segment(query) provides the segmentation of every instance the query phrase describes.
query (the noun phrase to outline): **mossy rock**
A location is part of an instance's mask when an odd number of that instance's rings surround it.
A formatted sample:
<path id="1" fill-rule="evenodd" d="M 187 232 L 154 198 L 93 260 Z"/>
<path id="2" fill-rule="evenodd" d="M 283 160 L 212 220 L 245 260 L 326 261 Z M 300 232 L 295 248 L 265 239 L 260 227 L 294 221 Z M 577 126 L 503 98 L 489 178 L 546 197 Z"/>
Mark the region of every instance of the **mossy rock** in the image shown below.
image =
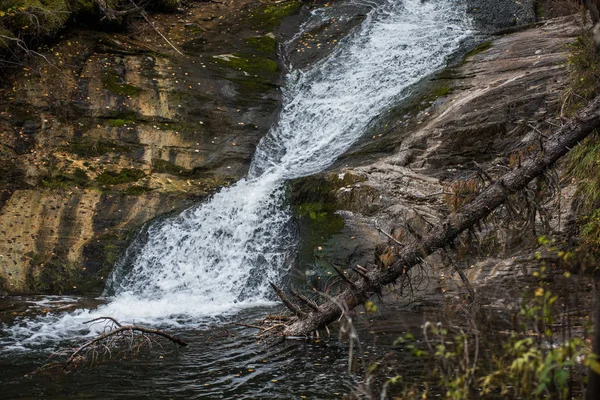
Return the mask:
<path id="1" fill-rule="evenodd" d="M 85 275 L 85 269 L 77 263 L 70 262 L 48 254 L 29 253 L 29 257 L 31 257 L 30 266 L 26 278 L 26 290 L 33 293 L 60 294 L 79 294 L 89 292 L 91 288 L 90 283 Z"/>
<path id="2" fill-rule="evenodd" d="M 269 35 L 263 35 L 246 39 L 246 42 L 255 50 L 269 57 L 275 57 L 277 49 L 277 42 L 275 38 Z"/>
<path id="3" fill-rule="evenodd" d="M 486 51 L 492 47 L 492 41 L 486 41 L 476 46 L 468 52 L 467 52 L 463 58 L 463 63 L 467 61 L 470 58 L 478 54 Z"/>
<path id="4" fill-rule="evenodd" d="M 108 124 L 113 127 L 119 127 L 136 124 L 134 120 L 117 118 L 115 119 L 110 119 L 108 120 Z"/>
<path id="5" fill-rule="evenodd" d="M 302 6 L 302 1 L 293 0 L 291 1 L 284 1 L 277 3 L 268 4 L 262 3 L 250 12 L 249 17 L 250 22 L 255 29 L 266 31 L 271 31 L 280 25 L 282 19 L 288 16 L 290 16 L 298 12 Z"/>
<path id="6" fill-rule="evenodd" d="M 324 251 L 327 242 L 344 228 L 344 218 L 336 212 L 343 208 L 338 202 L 335 194 L 338 189 L 364 181 L 364 177 L 347 173 L 342 175 L 332 174 L 325 174 L 297 179 L 289 183 L 288 194 L 294 218 L 298 226 L 301 241 L 298 251 L 298 261 L 300 268 L 305 269 L 319 260 L 324 269 L 328 262 L 327 255 Z"/>
<path id="7" fill-rule="evenodd" d="M 157 173 L 166 173 L 172 175 L 184 177 L 191 177 L 194 175 L 194 171 L 177 165 L 174 163 L 166 160 L 158 159 L 152 159 L 152 172 Z"/>
<path id="8" fill-rule="evenodd" d="M 246 78 L 228 78 L 228 80 L 236 84 L 239 95 L 238 103 L 243 104 L 247 104 L 249 100 L 256 99 L 262 99 L 268 92 L 277 90 L 279 86 L 268 80 L 254 77 L 250 77 Z"/>
<path id="9" fill-rule="evenodd" d="M 120 95 L 134 97 L 138 95 L 141 91 L 141 89 L 132 85 L 123 82 L 121 77 L 112 73 L 107 72 L 103 74 L 101 81 L 105 89 L 115 95 Z"/>
<path id="10" fill-rule="evenodd" d="M 138 196 L 142 195 L 152 190 L 152 189 L 149 188 L 144 186 L 136 185 L 131 185 L 133 186 L 128 187 L 125 192 L 127 195 Z"/>
<path id="11" fill-rule="evenodd" d="M 131 147 L 110 140 L 93 138 L 82 136 L 84 137 L 76 137 L 71 139 L 68 143 L 67 150 L 72 153 L 82 157 L 96 157 L 110 153 L 127 153 L 131 151 Z"/>
<path id="12" fill-rule="evenodd" d="M 98 175 L 95 180 L 97 184 L 104 185 L 118 185 L 122 184 L 135 182 L 144 177 L 145 173 L 141 170 L 129 168 L 124 168 L 118 172 L 116 171 L 105 171 Z"/>
<path id="13" fill-rule="evenodd" d="M 56 170 L 51 170 L 50 175 L 40 178 L 40 184 L 44 187 L 54 189 L 63 189 L 73 187 L 85 188 L 89 186 L 90 180 L 86 172 L 83 169 L 77 168 L 71 173 L 63 173 Z"/>
<path id="14" fill-rule="evenodd" d="M 256 74 L 262 76 L 269 76 L 278 73 L 278 67 L 277 62 L 269 58 L 247 53 L 239 53 L 223 56 L 215 56 L 213 58 L 217 64 L 237 71 L 241 71 L 250 74 Z"/>

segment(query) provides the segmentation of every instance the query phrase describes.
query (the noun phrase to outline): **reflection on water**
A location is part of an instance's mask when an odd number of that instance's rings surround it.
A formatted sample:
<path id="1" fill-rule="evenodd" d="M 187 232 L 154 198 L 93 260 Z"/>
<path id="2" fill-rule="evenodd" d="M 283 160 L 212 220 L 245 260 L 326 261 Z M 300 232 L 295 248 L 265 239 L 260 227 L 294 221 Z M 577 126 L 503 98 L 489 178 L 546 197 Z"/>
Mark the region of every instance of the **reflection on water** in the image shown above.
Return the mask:
<path id="1" fill-rule="evenodd" d="M 82 368 L 68 375 L 57 373 L 25 376 L 44 363 L 48 355 L 48 351 L 0 352 L 0 385 L 3 391 L 0 397 L 8 399 L 27 398 L 61 399 L 68 398 L 111 399 L 124 398 L 167 398 L 190 399 L 194 398 L 217 399 L 280 399 L 297 398 L 338 399 L 349 393 L 360 381 L 361 370 L 348 374 L 348 346 L 345 340 L 339 341 L 336 333 L 318 342 L 290 341 L 269 345 L 257 341 L 253 330 L 233 325 L 230 321 L 224 321 L 212 329 L 173 331 L 190 345 L 182 349 L 168 342 L 134 358 L 105 361 L 91 368 Z M 394 338 L 407 331 L 418 332 L 423 321 L 422 314 L 404 313 L 388 315 L 386 320 L 369 323 L 358 321 L 356 325 L 362 336 L 362 355 L 367 363 L 375 361 L 388 351 Z M 13 323 L 15 319 L 46 312 L 67 312 L 71 307 L 92 306 L 98 300 L 72 297 L 25 297 L 0 298 L 0 320 L 4 323 Z M 236 321 L 253 322 L 278 309 L 257 309 L 237 317 Z M 73 343 L 63 342 L 62 346 L 73 347 Z"/>

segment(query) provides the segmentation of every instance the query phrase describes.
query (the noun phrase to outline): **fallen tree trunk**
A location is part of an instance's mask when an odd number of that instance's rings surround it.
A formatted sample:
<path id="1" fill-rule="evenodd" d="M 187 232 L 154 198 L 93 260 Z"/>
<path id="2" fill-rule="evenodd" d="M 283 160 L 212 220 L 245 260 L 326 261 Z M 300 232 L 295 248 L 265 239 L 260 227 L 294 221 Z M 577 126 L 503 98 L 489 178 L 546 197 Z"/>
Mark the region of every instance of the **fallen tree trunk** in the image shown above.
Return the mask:
<path id="1" fill-rule="evenodd" d="M 351 310 L 368 300 L 373 294 L 378 293 L 387 285 L 394 283 L 413 267 L 421 263 L 423 259 L 437 250 L 449 244 L 463 232 L 471 228 L 505 202 L 510 195 L 525 188 L 535 178 L 541 175 L 572 148 L 589 135 L 600 125 L 600 97 L 593 101 L 559 129 L 556 133 L 543 142 L 543 149 L 522 162 L 521 166 L 509 172 L 494 182 L 484 190 L 471 202 L 446 219 L 434 232 L 406 246 L 396 253 L 390 266 L 385 269 L 371 269 L 366 272 L 362 272 L 357 280 L 350 284 L 339 294 L 309 312 L 295 315 L 281 332 L 283 336 L 304 336 L 325 327 L 339 318 L 345 310 Z"/>

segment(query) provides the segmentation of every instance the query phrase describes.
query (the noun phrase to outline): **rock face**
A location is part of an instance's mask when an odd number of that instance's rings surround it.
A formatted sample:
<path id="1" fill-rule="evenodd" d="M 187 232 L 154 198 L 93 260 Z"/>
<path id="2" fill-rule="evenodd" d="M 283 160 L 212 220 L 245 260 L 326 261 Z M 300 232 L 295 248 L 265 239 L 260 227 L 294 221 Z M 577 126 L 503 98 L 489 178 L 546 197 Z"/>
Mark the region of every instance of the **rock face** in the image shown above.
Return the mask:
<path id="1" fill-rule="evenodd" d="M 224 3 L 194 3 L 182 13 L 150 16 L 152 24 L 178 48 L 174 49 L 143 19 L 125 33 L 105 33 L 75 29 L 67 33 L 52 47 L 39 50 L 44 56 L 3 82 L 0 94 L 0 292 L 99 292 L 103 280 L 138 227 L 156 216 L 188 207 L 221 186 L 238 179 L 246 173 L 257 143 L 268 129 L 276 114 L 282 69 L 277 57 L 278 29 L 281 20 L 300 11 L 303 5 L 296 1 L 266 4 L 251 0 L 234 0 Z"/>
<path id="2" fill-rule="evenodd" d="M 151 24 L 141 20 L 126 32 L 103 33 L 78 29 L 68 31 L 28 66 L 1 83 L 0 93 L 0 293 L 99 293 L 107 274 L 141 225 L 158 216 L 179 211 L 245 175 L 256 145 L 276 117 L 281 78 L 287 64 L 299 69 L 319 59 L 362 19 L 367 9 L 357 4 L 331 3 L 315 26 L 305 26 L 304 35 L 294 36 L 311 5 L 292 0 L 271 3 L 254 0 L 232 0 L 224 2 L 194 3 L 179 14 L 151 15 Z M 558 92 L 565 82 L 565 44 L 572 40 L 577 28 L 566 19 L 497 40 L 489 47 L 424 86 L 422 94 L 403 106 L 370 137 L 357 144 L 332 173 L 294 183 L 293 201 L 305 239 L 300 250 L 300 271 L 313 262 L 326 269 L 331 262 L 342 265 L 371 258 L 374 244 L 382 238 L 372 227 L 375 222 L 389 229 L 397 220 L 409 220 L 418 225 L 414 208 L 434 220 L 446 212 L 439 195 L 447 182 L 473 170 L 470 160 L 491 163 L 517 139 L 532 133 L 528 126 L 554 114 L 559 104 Z M 498 29 L 531 22 L 533 15 L 532 1 L 492 2 L 471 0 L 473 17 L 482 25 Z M 278 46 L 285 41 L 288 48 L 278 56 Z M 166 35 L 176 50 L 156 32 Z"/>
<path id="3" fill-rule="evenodd" d="M 519 154 L 526 154 L 528 147 L 537 143 L 540 134 L 551 131 L 560 121 L 561 95 L 569 80 L 567 65 L 570 43 L 574 42 L 580 31 L 574 18 L 563 18 L 549 21 L 541 26 L 504 36 L 483 44 L 467 55 L 461 63 L 435 76 L 420 89 L 420 94 L 396 110 L 393 117 L 376 127 L 341 160 L 333 171 L 311 178 L 317 182 L 329 182 L 350 176 L 354 178 L 347 184 L 341 183 L 321 192 L 321 198 L 329 202 L 329 212 L 336 208 L 345 221 L 344 228 L 321 239 L 312 250 L 313 260 L 345 267 L 372 261 L 377 243 L 387 243 L 387 238 L 378 232 L 377 227 L 407 238 L 430 230 L 480 184 L 473 178 L 481 167 L 493 175 L 517 165 Z M 479 263 L 485 268 L 468 269 L 479 282 L 485 282 L 491 275 L 501 276 L 515 267 L 513 256 L 526 250 L 537 239 L 533 229 L 497 228 L 486 231 L 477 246 L 460 245 L 456 263 L 464 269 Z M 439 267 L 450 266 L 448 260 L 436 255 L 426 261 L 438 267 L 438 272 L 424 270 L 429 277 L 428 293 L 441 291 L 445 280 L 453 272 L 439 275 Z M 315 268 L 315 262 L 305 256 L 299 265 L 308 275 L 323 274 L 323 269 Z M 298 190 L 297 198 L 318 202 L 314 191 L 303 189 L 311 185 L 305 182 Z M 569 210 L 568 193 L 573 188 L 564 188 L 562 211 Z M 565 215 L 561 221 L 551 221 L 552 228 L 559 231 L 564 228 Z M 338 243 L 354 243 L 351 247 Z M 378 259 L 384 264 L 384 254 Z"/>
<path id="4" fill-rule="evenodd" d="M 536 19 L 534 4 L 534 0 L 498 0 L 494 1 L 480 0 L 468 0 L 469 8 L 470 13 L 480 29 L 487 31 L 492 31 L 533 23 Z"/>

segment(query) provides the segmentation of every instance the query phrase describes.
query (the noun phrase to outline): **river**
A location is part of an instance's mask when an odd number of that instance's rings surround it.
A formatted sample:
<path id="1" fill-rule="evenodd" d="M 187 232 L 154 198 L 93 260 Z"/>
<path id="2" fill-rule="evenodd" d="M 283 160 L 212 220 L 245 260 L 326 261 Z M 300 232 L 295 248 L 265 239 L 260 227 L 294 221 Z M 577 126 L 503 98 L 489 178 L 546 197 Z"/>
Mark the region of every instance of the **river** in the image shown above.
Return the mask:
<path id="1" fill-rule="evenodd" d="M 19 316 L 2 327 L 2 371 L 14 363 L 21 366 L 0 380 L 3 386 L 29 368 L 60 344 L 94 334 L 100 327 L 88 329 L 82 322 L 103 315 L 109 315 L 123 322 L 133 322 L 177 330 L 193 344 L 181 351 L 167 350 L 160 362 L 137 360 L 117 368 L 107 365 L 83 374 L 98 374 L 108 385 L 102 389 L 85 386 L 68 377 L 60 378 L 60 385 L 26 381 L 33 389 L 22 392 L 24 397 L 60 398 L 72 394 L 95 398 L 133 397 L 132 380 L 162 396 L 217 398 L 216 393 L 223 393 L 223 398 L 266 398 L 270 387 L 280 387 L 280 382 L 295 382 L 285 393 L 299 394 L 297 385 L 308 384 L 318 398 L 343 393 L 353 379 L 339 380 L 346 361 L 344 346 L 332 344 L 290 344 L 274 348 L 262 348 L 251 339 L 217 333 L 229 320 L 255 318 L 276 307 L 268 282 L 282 282 L 293 264 L 297 244 L 291 226 L 291 215 L 285 199 L 285 181 L 323 171 L 349 148 L 383 113 L 410 95 L 412 86 L 445 66 L 448 60 L 473 33 L 464 3 L 450 0 L 383 0 L 369 3 L 371 9 L 360 26 L 350 32 L 326 58 L 304 70 L 291 70 L 282 88 L 282 105 L 277 121 L 259 144 L 247 177 L 176 217 L 157 222 L 138 238 L 115 267 L 100 304 L 63 312 L 53 307 L 42 316 Z M 258 371 L 263 358 L 270 367 L 260 373 L 243 371 Z M 327 18 L 317 10 L 312 12 L 312 18 Z M 323 354 L 330 358 L 327 364 L 317 362 Z M 23 382 L 17 381 L 15 389 L 23 390 Z M 276 390 L 274 397 L 287 397 Z M 306 379 L 297 378 L 300 370 Z M 34 308 L 39 300 L 31 300 Z M 69 304 L 79 299 L 67 299 Z M 51 298 L 42 301 L 57 302 Z"/>

